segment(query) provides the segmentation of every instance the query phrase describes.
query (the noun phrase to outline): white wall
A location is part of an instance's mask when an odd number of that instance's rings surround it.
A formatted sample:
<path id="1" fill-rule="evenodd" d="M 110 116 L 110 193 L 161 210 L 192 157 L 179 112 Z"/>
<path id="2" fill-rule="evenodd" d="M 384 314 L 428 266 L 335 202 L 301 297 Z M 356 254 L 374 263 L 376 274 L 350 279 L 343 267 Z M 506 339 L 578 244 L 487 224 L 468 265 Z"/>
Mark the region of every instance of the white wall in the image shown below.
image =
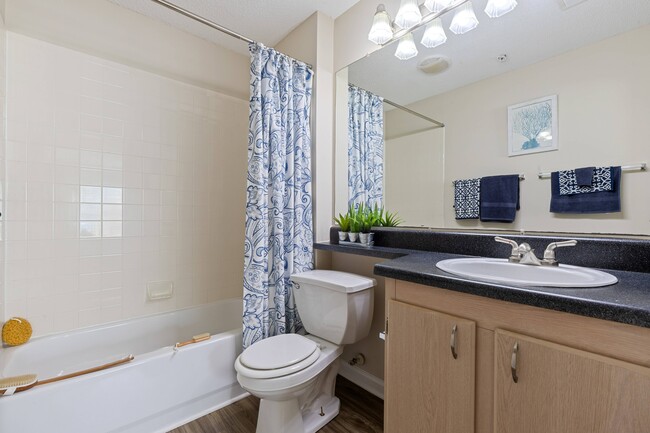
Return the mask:
<path id="1" fill-rule="evenodd" d="M 9 32 L 8 37 L 8 103 L 6 215 L 6 314 L 29 317 L 37 335 L 163 311 L 241 295 L 247 123 L 247 105 L 245 101 L 80 52 Z M 147 282 L 173 281 L 175 292 L 171 300 L 149 302 L 144 295 Z"/>
<path id="2" fill-rule="evenodd" d="M 445 228 L 504 228 L 531 231 L 615 233 L 650 235 L 650 202 L 646 199 L 650 176 L 647 172 L 629 172 L 622 175 L 622 213 L 587 215 L 562 215 L 549 213 L 550 179 L 537 179 L 537 173 L 586 166 L 603 166 L 650 162 L 650 151 L 645 127 L 650 97 L 650 56 L 643 55 L 650 43 L 650 25 L 546 60 L 534 65 L 481 81 L 409 106 L 445 123 Z M 521 183 L 521 209 L 514 224 L 482 223 L 469 220 L 460 221 L 454 220 L 452 180 L 507 173 L 524 173 L 527 179 Z M 507 106 L 552 94 L 558 95 L 559 129 L 559 150 L 515 157 L 507 157 Z"/>

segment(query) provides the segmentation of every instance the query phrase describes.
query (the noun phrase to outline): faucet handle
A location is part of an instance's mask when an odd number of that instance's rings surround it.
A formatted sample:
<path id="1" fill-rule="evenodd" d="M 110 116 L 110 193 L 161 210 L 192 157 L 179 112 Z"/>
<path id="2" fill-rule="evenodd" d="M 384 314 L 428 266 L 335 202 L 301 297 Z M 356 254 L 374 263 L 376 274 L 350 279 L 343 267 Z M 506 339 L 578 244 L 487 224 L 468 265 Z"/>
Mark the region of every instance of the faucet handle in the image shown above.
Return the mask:
<path id="1" fill-rule="evenodd" d="M 511 262 L 519 262 L 520 258 L 521 258 L 521 254 L 519 250 L 519 246 L 517 242 L 513 240 L 497 236 L 493 239 L 498 242 L 503 243 L 510 245 L 512 249 L 511 252 L 510 257 L 507 259 Z"/>
<path id="2" fill-rule="evenodd" d="M 561 247 L 575 246 L 578 243 L 577 240 L 567 240 L 569 241 L 554 242 L 549 244 L 546 248 L 544 252 L 544 257 L 542 263 L 546 265 L 557 266 L 559 265 L 556 259 L 555 253 L 555 249 Z"/>

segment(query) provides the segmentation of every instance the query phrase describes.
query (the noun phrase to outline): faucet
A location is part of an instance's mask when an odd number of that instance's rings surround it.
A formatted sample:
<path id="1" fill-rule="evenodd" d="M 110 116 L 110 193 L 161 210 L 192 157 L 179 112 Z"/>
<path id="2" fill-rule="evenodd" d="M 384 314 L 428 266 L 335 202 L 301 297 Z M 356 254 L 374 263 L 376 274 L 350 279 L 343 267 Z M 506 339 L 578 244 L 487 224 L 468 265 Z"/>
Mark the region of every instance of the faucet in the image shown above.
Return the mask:
<path id="1" fill-rule="evenodd" d="M 555 253 L 555 249 L 559 247 L 575 246 L 577 244 L 577 240 L 567 240 L 569 241 L 554 242 L 549 244 L 546 248 L 544 252 L 543 260 L 542 260 L 541 264 L 547 266 L 558 266 L 559 262 L 556 260 Z"/>
<path id="2" fill-rule="evenodd" d="M 511 253 L 508 261 L 512 263 L 519 263 L 523 255 L 520 253 L 519 246 L 517 242 L 513 240 L 497 236 L 493 239 L 498 242 L 507 244 L 511 246 Z"/>
<path id="3" fill-rule="evenodd" d="M 559 247 L 575 246 L 577 242 L 576 240 L 572 240 L 550 243 L 546 248 L 544 252 L 543 259 L 540 261 L 534 253 L 534 249 L 532 249 L 528 243 L 523 243 L 520 245 L 515 241 L 510 239 L 499 237 L 495 237 L 495 241 L 507 244 L 511 246 L 511 253 L 508 259 L 509 262 L 516 263 L 539 266 L 558 266 L 559 264 L 555 256 L 555 249 Z"/>

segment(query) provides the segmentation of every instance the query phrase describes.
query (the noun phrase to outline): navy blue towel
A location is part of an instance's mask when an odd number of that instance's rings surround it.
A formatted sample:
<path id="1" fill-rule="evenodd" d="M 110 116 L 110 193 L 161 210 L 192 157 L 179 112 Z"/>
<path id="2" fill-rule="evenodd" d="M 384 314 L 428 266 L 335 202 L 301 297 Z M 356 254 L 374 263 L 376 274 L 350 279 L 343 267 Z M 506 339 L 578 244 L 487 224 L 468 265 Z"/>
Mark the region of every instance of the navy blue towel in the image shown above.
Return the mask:
<path id="1" fill-rule="evenodd" d="M 594 174 L 595 167 L 585 167 L 581 168 L 575 169 L 576 182 L 579 187 L 591 187 Z"/>
<path id="2" fill-rule="evenodd" d="M 516 212 L 519 208 L 519 174 L 511 175 L 491 176 L 481 178 L 480 189 L 480 221 L 514 222 L 516 216 Z"/>
<path id="3" fill-rule="evenodd" d="M 560 188 L 559 173 L 554 171 L 551 175 L 551 195 L 550 212 L 557 213 L 585 214 L 598 213 L 621 212 L 620 190 L 621 174 L 621 166 L 617 167 L 610 167 L 611 173 L 612 187 L 611 191 L 601 191 L 588 194 L 560 195 Z"/>

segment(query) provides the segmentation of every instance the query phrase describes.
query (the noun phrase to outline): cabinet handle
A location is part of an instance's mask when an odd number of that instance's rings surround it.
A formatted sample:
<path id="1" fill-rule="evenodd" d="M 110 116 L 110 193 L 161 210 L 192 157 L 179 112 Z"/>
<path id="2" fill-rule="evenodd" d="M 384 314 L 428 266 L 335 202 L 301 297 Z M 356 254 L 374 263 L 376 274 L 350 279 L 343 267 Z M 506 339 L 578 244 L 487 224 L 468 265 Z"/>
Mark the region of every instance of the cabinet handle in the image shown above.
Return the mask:
<path id="1" fill-rule="evenodd" d="M 453 325 L 451 333 L 450 344 L 451 348 L 451 352 L 454 359 L 457 359 L 458 355 L 456 349 L 456 343 L 457 325 Z"/>
<path id="2" fill-rule="evenodd" d="M 518 342 L 515 342 L 512 353 L 511 362 L 511 370 L 512 378 L 514 383 L 518 383 L 517 366 L 518 344 Z"/>

